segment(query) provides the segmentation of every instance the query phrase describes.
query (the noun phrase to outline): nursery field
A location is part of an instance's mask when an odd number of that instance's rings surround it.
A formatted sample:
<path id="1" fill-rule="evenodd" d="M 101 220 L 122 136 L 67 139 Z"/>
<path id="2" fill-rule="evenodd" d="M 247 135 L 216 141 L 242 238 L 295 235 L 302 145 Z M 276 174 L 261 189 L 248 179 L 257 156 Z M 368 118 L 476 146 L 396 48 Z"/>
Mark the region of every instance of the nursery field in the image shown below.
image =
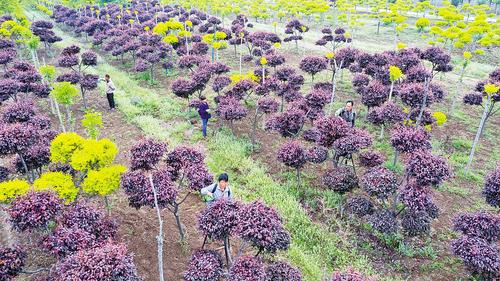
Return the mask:
<path id="1" fill-rule="evenodd" d="M 0 2 L 0 281 L 14 280 L 59 281 L 79 280 L 242 281 L 500 280 L 500 112 L 500 1 L 312 0 L 201 1 L 135 0 L 8 0 Z"/>

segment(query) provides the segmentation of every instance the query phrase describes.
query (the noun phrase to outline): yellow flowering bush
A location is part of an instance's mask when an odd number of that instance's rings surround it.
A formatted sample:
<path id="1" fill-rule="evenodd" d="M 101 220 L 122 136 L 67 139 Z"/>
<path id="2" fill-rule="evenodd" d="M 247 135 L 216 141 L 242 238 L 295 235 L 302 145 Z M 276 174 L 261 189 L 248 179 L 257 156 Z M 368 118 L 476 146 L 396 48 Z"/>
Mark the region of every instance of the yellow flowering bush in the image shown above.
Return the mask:
<path id="1" fill-rule="evenodd" d="M 426 28 L 430 26 L 430 20 L 427 18 L 419 18 L 415 23 L 415 25 L 417 28 L 419 32 L 423 32 L 425 29 Z"/>
<path id="2" fill-rule="evenodd" d="M 14 180 L 1 182 L 0 185 L 0 202 L 3 203 L 8 203 L 17 197 L 23 195 L 27 193 L 30 187 L 27 181 L 16 179 Z"/>
<path id="3" fill-rule="evenodd" d="M 394 82 L 398 80 L 403 76 L 403 71 L 402 73 L 401 69 L 396 66 L 390 66 L 389 69 L 390 78 L 391 82 Z"/>
<path id="4" fill-rule="evenodd" d="M 490 95 L 494 94 L 498 92 L 500 88 L 500 85 L 498 85 L 498 86 L 494 84 L 489 83 L 485 85 L 484 84 L 484 89 L 487 94 Z"/>
<path id="5" fill-rule="evenodd" d="M 52 162 L 69 163 L 74 152 L 82 148 L 85 141 L 84 138 L 75 133 L 61 133 L 54 138 L 51 143 L 50 150 L 51 154 L 50 158 Z"/>
<path id="6" fill-rule="evenodd" d="M 223 40 L 227 38 L 227 34 L 223 32 L 219 31 L 218 30 L 215 34 L 215 38 L 218 40 Z"/>
<path id="7" fill-rule="evenodd" d="M 126 171 L 126 167 L 119 165 L 114 165 L 102 168 L 101 170 L 95 171 L 89 171 L 87 176 L 81 185 L 84 192 L 91 194 L 96 194 L 100 196 L 106 196 L 112 193 L 118 189 L 120 185 L 120 179 L 121 175 Z"/>
<path id="8" fill-rule="evenodd" d="M 447 115 L 442 112 L 433 112 L 432 116 L 436 119 L 436 124 L 439 126 L 441 126 L 446 123 L 447 119 Z"/>
<path id="9" fill-rule="evenodd" d="M 85 140 L 81 148 L 75 151 L 71 157 L 70 164 L 74 170 L 81 171 L 98 170 L 104 167 L 109 165 L 113 162 L 115 158 L 118 153 L 118 148 L 112 141 L 108 139 L 104 139 L 98 140 L 89 139 Z"/>
<path id="10" fill-rule="evenodd" d="M 67 203 L 71 203 L 76 199 L 79 189 L 75 185 L 72 179 L 71 175 L 66 174 L 62 172 L 49 172 L 42 174 L 42 176 L 33 183 L 35 191 L 52 190 L 58 194 L 59 198 L 63 199 Z"/>

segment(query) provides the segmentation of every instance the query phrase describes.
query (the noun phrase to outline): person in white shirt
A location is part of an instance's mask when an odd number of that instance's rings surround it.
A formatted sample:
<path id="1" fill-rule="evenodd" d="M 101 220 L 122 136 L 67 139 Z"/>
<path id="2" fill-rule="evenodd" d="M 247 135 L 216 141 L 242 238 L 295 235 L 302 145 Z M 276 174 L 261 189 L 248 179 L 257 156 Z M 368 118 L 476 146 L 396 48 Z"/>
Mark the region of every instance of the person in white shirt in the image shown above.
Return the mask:
<path id="1" fill-rule="evenodd" d="M 218 182 L 212 184 L 208 186 L 201 189 L 201 194 L 204 198 L 207 205 L 210 206 L 218 200 L 225 198 L 230 200 L 232 197 L 231 190 L 229 186 L 229 176 L 225 173 L 221 173 L 218 178 Z"/>
<path id="2" fill-rule="evenodd" d="M 116 89 L 113 83 L 110 78 L 109 74 L 106 74 L 104 80 L 106 84 L 105 85 L 105 90 L 109 106 L 111 110 L 114 110 L 115 108 L 114 96 L 114 92 Z"/>

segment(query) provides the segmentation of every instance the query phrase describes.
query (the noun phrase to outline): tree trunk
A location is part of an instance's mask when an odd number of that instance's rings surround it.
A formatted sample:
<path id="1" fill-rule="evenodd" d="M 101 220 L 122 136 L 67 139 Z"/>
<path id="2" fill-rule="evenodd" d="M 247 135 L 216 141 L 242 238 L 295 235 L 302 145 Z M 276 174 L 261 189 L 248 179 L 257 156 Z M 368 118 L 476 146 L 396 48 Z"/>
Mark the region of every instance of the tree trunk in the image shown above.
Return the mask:
<path id="1" fill-rule="evenodd" d="M 396 149 L 395 151 L 393 161 L 393 168 L 396 167 L 398 155 L 399 153 Z"/>
<path id="2" fill-rule="evenodd" d="M 84 107 L 84 109 L 87 109 L 87 105 L 86 101 L 85 90 L 82 85 L 81 87 L 80 85 L 81 89 L 82 99 Z"/>
<path id="3" fill-rule="evenodd" d="M 30 175 L 29 170 L 26 163 L 24 158 L 22 154 L 18 152 L 18 155 L 20 159 L 23 166 L 24 171 L 25 171 L 28 182 L 31 183 L 33 182 L 33 178 Z"/>
<path id="4" fill-rule="evenodd" d="M 230 251 L 229 239 L 227 236 L 224 240 L 224 249 L 226 257 L 226 262 L 227 268 L 231 268 L 230 267 L 232 263 L 231 250 Z"/>
<path id="5" fill-rule="evenodd" d="M 157 238 L 156 236 L 157 242 L 157 253 L 158 261 L 159 279 L 160 281 L 164 281 L 163 266 L 163 221 L 161 216 L 161 212 L 158 203 L 157 192 L 155 187 L 154 186 L 153 179 L 151 174 L 149 174 L 149 181 L 153 192 L 154 198 L 155 207 L 159 224 L 159 232 Z"/>
<path id="6" fill-rule="evenodd" d="M 392 96 L 394 88 L 394 82 L 391 82 L 390 90 L 389 95 L 389 97 L 388 101 L 390 102 L 392 100 Z"/>
<path id="7" fill-rule="evenodd" d="M 381 127 L 381 131 L 379 137 L 381 139 L 383 139 L 384 135 L 384 124 L 382 124 Z"/>
<path id="8" fill-rule="evenodd" d="M 470 167 L 472 163 L 475 151 L 476 146 L 479 141 L 481 135 L 482 129 L 484 126 L 487 117 L 492 95 L 488 95 L 488 98 L 484 107 L 483 113 L 473 144 L 470 153 L 468 162 L 465 171 L 467 174 L 470 169 Z"/>
<path id="9" fill-rule="evenodd" d="M 106 209 L 108 213 L 109 216 L 111 214 L 111 210 L 108 198 L 107 196 L 104 196 L 104 200 Z"/>
<path id="10" fill-rule="evenodd" d="M 258 117 L 258 105 L 256 105 L 255 115 L 254 118 L 252 130 L 252 138 L 251 136 L 252 149 L 255 149 L 256 130 L 257 129 Z"/>
<path id="11" fill-rule="evenodd" d="M 297 184 L 300 189 L 301 186 L 301 173 L 300 169 L 296 169 L 296 172 Z"/>
<path id="12" fill-rule="evenodd" d="M 72 120 L 70 119 L 72 119 L 70 107 L 69 105 L 65 105 L 66 114 L 68 125 L 68 129 L 69 131 L 73 131 L 72 128 L 72 124 L 71 126 Z"/>
<path id="13" fill-rule="evenodd" d="M 240 49 L 239 64 L 239 73 L 241 76 L 242 72 L 242 53 Z"/>
<path id="14" fill-rule="evenodd" d="M 416 121 L 416 125 L 417 127 L 420 126 L 420 125 L 425 107 L 427 102 L 428 97 L 428 93 L 430 81 L 427 79 L 425 80 L 424 91 L 424 98 L 421 105 L 420 110 L 418 117 Z"/>
<path id="15" fill-rule="evenodd" d="M 65 129 L 64 121 L 62 115 L 60 111 L 59 104 L 58 105 L 57 101 L 54 101 L 56 111 L 60 124 L 61 128 L 63 132 L 66 132 L 66 127 Z"/>
<path id="16" fill-rule="evenodd" d="M 333 75 L 332 84 L 332 93 L 330 103 L 329 112 L 331 113 L 335 96 L 336 88 L 337 72 L 338 70 L 336 66 L 335 65 L 335 70 Z"/>
<path id="17" fill-rule="evenodd" d="M 184 240 L 184 231 L 182 227 L 181 220 L 180 222 L 179 209 L 179 204 L 173 203 L 175 204 L 174 209 L 173 215 L 174 215 L 178 229 L 180 237 L 180 241 L 183 242 Z"/>

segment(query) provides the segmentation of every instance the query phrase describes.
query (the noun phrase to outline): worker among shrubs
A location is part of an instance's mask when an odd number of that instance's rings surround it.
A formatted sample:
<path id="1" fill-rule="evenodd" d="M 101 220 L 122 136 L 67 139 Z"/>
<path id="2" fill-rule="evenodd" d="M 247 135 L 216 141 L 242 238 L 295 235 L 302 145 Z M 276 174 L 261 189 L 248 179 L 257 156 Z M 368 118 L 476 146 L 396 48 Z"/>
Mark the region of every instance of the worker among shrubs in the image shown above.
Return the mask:
<path id="1" fill-rule="evenodd" d="M 229 180 L 227 173 L 223 173 L 218 176 L 218 181 L 208 186 L 201 189 L 201 194 L 204 198 L 208 206 L 223 198 L 232 198 L 231 190 L 228 182 Z"/>
<path id="2" fill-rule="evenodd" d="M 114 92 L 116 89 L 114 84 L 110 78 L 110 74 L 106 74 L 104 79 L 105 85 L 105 91 L 110 109 L 110 110 L 114 110 L 115 109 Z"/>
<path id="3" fill-rule="evenodd" d="M 203 96 L 201 96 L 200 99 L 200 103 L 198 107 L 198 112 L 202 120 L 202 133 L 204 138 L 206 138 L 207 134 L 207 130 L 208 122 L 211 117 L 211 114 L 208 112 L 210 111 L 207 101 L 206 103 L 206 98 Z"/>
<path id="4" fill-rule="evenodd" d="M 341 108 L 336 111 L 335 115 L 340 117 L 343 119 L 353 127 L 355 126 L 356 113 L 353 109 L 353 102 L 352 100 L 348 100 L 346 103 L 345 107 Z"/>

